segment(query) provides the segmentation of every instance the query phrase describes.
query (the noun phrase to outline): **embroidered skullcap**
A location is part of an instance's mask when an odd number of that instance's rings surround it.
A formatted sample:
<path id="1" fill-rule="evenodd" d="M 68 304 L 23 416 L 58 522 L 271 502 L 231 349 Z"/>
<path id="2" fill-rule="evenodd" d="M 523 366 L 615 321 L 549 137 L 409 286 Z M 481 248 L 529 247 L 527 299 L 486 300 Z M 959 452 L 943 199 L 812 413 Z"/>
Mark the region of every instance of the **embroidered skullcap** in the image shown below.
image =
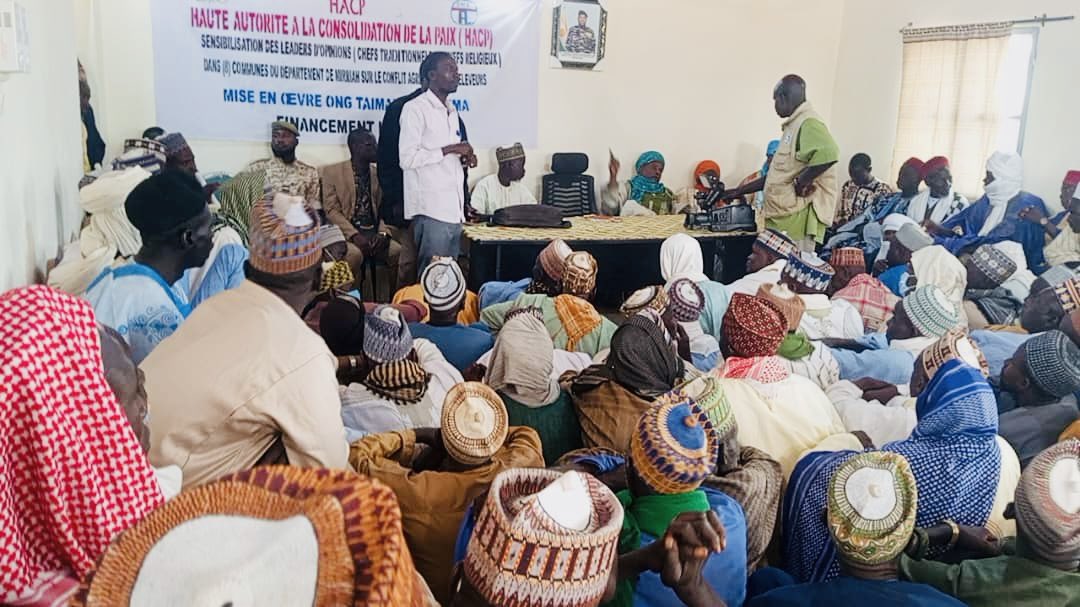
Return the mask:
<path id="1" fill-rule="evenodd" d="M 249 232 L 250 265 L 257 270 L 277 275 L 288 274 L 308 269 L 319 263 L 322 257 L 322 249 L 320 245 L 320 222 L 317 215 L 304 203 L 301 197 L 278 196 L 272 199 L 264 198 L 257 200 L 252 204 Z"/>
<path id="2" fill-rule="evenodd" d="M 596 283 L 597 263 L 594 257 L 587 252 L 580 251 L 572 253 L 565 258 L 562 277 L 563 293 L 580 297 L 586 299 L 592 294 Z"/>
<path id="3" fill-rule="evenodd" d="M 784 275 L 790 277 L 799 283 L 814 291 L 823 292 L 829 285 L 835 273 L 834 269 L 827 263 L 815 254 L 811 252 L 804 251 L 788 257 L 788 262 L 783 271 Z"/>
<path id="4" fill-rule="evenodd" d="M 915 328 L 922 336 L 939 338 L 952 328 L 958 326 L 959 320 L 956 308 L 941 289 L 933 285 L 926 285 L 915 289 L 902 299 L 903 308 Z"/>
<path id="5" fill-rule="evenodd" d="M 642 482 L 657 494 L 670 495 L 686 493 L 697 489 L 701 483 L 716 467 L 715 433 L 706 415 L 689 398 L 678 402 L 661 400 L 649 406 L 641 416 L 631 437 L 630 446 L 630 458 L 635 472 Z"/>
<path id="6" fill-rule="evenodd" d="M 935 156 L 924 163 L 921 175 L 922 179 L 926 180 L 926 177 L 944 168 L 949 168 L 950 166 L 949 160 L 943 156 Z"/>
<path id="7" fill-rule="evenodd" d="M 456 261 L 450 257 L 434 257 L 422 273 L 420 281 L 426 302 L 433 311 L 444 311 L 453 309 L 461 303 L 466 297 L 466 282 L 461 270 Z"/>
<path id="8" fill-rule="evenodd" d="M 1037 386 L 1045 392 L 1057 398 L 1062 398 L 1076 391 L 1080 386 L 1080 348 L 1060 330 L 1052 330 L 1033 336 L 1023 343 L 1028 374 Z"/>
<path id="9" fill-rule="evenodd" d="M 375 363 L 386 363 L 404 360 L 412 349 L 412 338 L 407 324 L 396 309 L 388 305 L 381 305 L 365 316 L 365 323 L 363 349 L 366 356 Z"/>
<path id="10" fill-rule="evenodd" d="M 563 239 L 554 239 L 541 251 L 538 257 L 538 261 L 546 275 L 557 281 L 561 281 L 563 274 L 564 264 L 567 257 L 573 252 Z"/>
<path id="11" fill-rule="evenodd" d="M 382 483 L 348 471 L 271 466 L 246 470 L 184 492 L 164 504 L 114 540 L 73 601 L 72 605 L 227 604 L 253 604 L 366 605 L 390 607 L 423 605 L 429 593 L 417 573 L 403 534 L 400 510 L 394 492 Z"/>
<path id="12" fill-rule="evenodd" d="M 287 120 L 278 120 L 273 122 L 272 123 L 272 129 L 282 129 L 290 132 L 297 136 L 301 135 L 296 125 L 292 122 Z"/>
<path id="13" fill-rule="evenodd" d="M 968 335 L 965 329 L 954 327 L 933 344 L 927 347 L 921 354 L 922 365 L 928 379 L 932 379 L 940 367 L 946 362 L 954 359 L 962 361 L 969 366 L 980 370 L 986 378 L 990 375 L 987 361 L 979 347 Z"/>
<path id="14" fill-rule="evenodd" d="M 1066 265 L 1057 265 L 1049 268 L 1039 276 L 1051 287 L 1057 287 L 1064 283 L 1070 279 L 1077 277 L 1077 273 Z"/>
<path id="15" fill-rule="evenodd" d="M 715 376 L 704 376 L 687 383 L 660 397 L 657 402 L 682 402 L 691 401 L 708 419 L 718 440 L 722 441 L 735 434 L 737 427 L 737 422 L 732 408 L 724 393 L 723 386 Z"/>
<path id="16" fill-rule="evenodd" d="M 929 246 L 933 245 L 933 240 L 922 227 L 914 223 L 908 223 L 899 228 L 895 237 L 896 242 L 903 246 L 910 251 L 914 252 Z"/>
<path id="17" fill-rule="evenodd" d="M 1011 277 L 1017 271 L 1017 265 L 1009 256 L 993 245 L 981 245 L 974 252 L 971 258 L 976 268 L 997 286 L 999 286 Z"/>
<path id="18" fill-rule="evenodd" d="M 1066 280 L 1054 288 L 1055 295 L 1065 313 L 1069 313 L 1080 307 L 1080 279 L 1075 277 Z"/>
<path id="19" fill-rule="evenodd" d="M 1080 185 L 1080 170 L 1069 170 L 1066 174 L 1063 183 L 1070 186 Z"/>
<path id="20" fill-rule="evenodd" d="M 655 285 L 642 288 L 632 293 L 620 307 L 620 311 L 624 316 L 629 317 L 647 308 L 650 308 L 662 314 L 666 311 L 669 305 L 669 298 L 667 292 L 660 286 Z"/>
<path id="21" fill-rule="evenodd" d="M 885 451 L 873 451 L 858 454 L 850 458 L 836 470 L 830 482 L 827 510 L 827 519 L 830 532 L 843 559 L 856 564 L 876 565 L 888 562 L 898 557 L 907 545 L 914 531 L 918 502 L 918 492 L 915 478 L 907 460 L 901 454 Z"/>
<path id="22" fill-rule="evenodd" d="M 758 234 L 755 243 L 760 245 L 781 258 L 787 258 L 798 253 L 798 248 L 792 239 L 785 234 L 775 229 L 766 229 Z"/>
<path id="23" fill-rule="evenodd" d="M 525 151 L 521 143 L 514 143 L 513 145 L 506 147 L 499 147 L 495 150 L 497 162 L 500 163 L 509 162 L 518 159 L 525 159 Z"/>
<path id="24" fill-rule="evenodd" d="M 480 382 L 464 382 L 456 385 L 447 393 L 441 415 L 441 432 L 443 443 L 448 454 L 457 461 L 467 465 L 479 465 L 488 461 L 502 446 L 508 433 L 508 415 L 501 397 L 490 387 Z"/>
<path id="25" fill-rule="evenodd" d="M 164 146 L 167 157 L 171 157 L 186 149 L 190 150 L 190 146 L 182 134 L 178 132 L 173 132 L 161 136 L 156 140 Z"/>
<path id="26" fill-rule="evenodd" d="M 724 316 L 721 329 L 723 338 L 734 355 L 744 357 L 767 356 L 775 355 L 787 332 L 787 323 L 782 313 L 771 302 L 741 293 L 735 293 L 732 297 L 727 311 Z"/>
<path id="27" fill-rule="evenodd" d="M 166 171 L 157 175 L 153 175 L 138 184 L 128 195 L 124 204 L 125 211 L 132 225 L 136 227 L 143 237 L 164 235 L 174 231 L 182 224 L 195 218 L 207 210 L 206 200 L 198 181 L 191 175 L 178 171 Z"/>
<path id="28" fill-rule="evenodd" d="M 519 468 L 502 471 L 492 483 L 476 521 L 463 564 L 464 575 L 486 602 L 492 605 L 544 605 L 548 607 L 590 607 L 598 604 L 603 596 L 618 552 L 618 541 L 623 519 L 623 509 L 612 491 L 591 475 L 576 471 L 562 472 L 547 469 Z"/>
<path id="29" fill-rule="evenodd" d="M 830 258 L 829 262 L 834 268 L 845 267 L 857 267 L 865 270 L 866 266 L 865 254 L 862 249 L 855 247 L 842 247 L 834 250 Z"/>
<path id="30" fill-rule="evenodd" d="M 757 292 L 756 297 L 770 302 L 781 312 L 785 319 L 788 331 L 794 331 L 798 328 L 805 310 L 805 303 L 802 298 L 792 291 L 784 284 L 761 284 Z"/>
<path id="31" fill-rule="evenodd" d="M 668 294 L 670 302 L 669 307 L 676 322 L 693 322 L 698 321 L 704 308 L 704 295 L 699 286 L 689 279 L 682 278 L 672 282 L 668 289 Z"/>
<path id="32" fill-rule="evenodd" d="M 1075 572 L 1080 564 L 1080 439 L 1071 439 L 1053 445 L 1035 457 L 1023 472 L 1015 493 L 1014 502 L 1018 532 L 1025 544 L 1041 559 L 1063 570 Z"/>
<path id="33" fill-rule="evenodd" d="M 342 231 L 339 227 L 333 224 L 325 224 L 320 229 L 319 238 L 320 236 L 320 247 L 324 249 L 334 244 L 347 242 Z"/>

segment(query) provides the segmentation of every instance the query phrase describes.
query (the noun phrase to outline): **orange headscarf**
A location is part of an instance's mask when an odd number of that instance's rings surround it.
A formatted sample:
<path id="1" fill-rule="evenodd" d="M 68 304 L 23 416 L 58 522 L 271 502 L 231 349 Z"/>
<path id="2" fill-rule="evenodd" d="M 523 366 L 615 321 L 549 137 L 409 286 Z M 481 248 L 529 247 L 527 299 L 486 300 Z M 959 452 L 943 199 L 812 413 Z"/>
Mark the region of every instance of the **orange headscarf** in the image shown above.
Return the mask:
<path id="1" fill-rule="evenodd" d="M 701 191 L 705 191 L 709 189 L 702 185 L 700 179 L 701 175 L 709 171 L 715 171 L 718 175 L 722 175 L 720 165 L 714 161 L 710 160 L 702 160 L 696 167 L 694 171 L 694 185 L 696 190 Z"/>

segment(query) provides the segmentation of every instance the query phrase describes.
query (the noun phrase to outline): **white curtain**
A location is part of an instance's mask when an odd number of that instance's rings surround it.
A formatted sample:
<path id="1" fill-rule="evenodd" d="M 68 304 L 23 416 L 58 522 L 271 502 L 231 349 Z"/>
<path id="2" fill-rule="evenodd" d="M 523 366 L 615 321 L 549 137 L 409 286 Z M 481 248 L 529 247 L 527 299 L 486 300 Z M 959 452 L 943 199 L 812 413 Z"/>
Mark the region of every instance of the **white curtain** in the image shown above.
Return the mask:
<path id="1" fill-rule="evenodd" d="M 904 30 L 903 69 L 896 140 L 891 174 L 896 175 L 902 163 L 913 156 L 926 160 L 934 156 L 946 156 L 950 160 L 955 190 L 974 199 L 981 195 L 986 159 L 994 151 L 1001 119 L 996 94 L 996 85 L 1012 30 L 1012 22 L 994 23 Z"/>

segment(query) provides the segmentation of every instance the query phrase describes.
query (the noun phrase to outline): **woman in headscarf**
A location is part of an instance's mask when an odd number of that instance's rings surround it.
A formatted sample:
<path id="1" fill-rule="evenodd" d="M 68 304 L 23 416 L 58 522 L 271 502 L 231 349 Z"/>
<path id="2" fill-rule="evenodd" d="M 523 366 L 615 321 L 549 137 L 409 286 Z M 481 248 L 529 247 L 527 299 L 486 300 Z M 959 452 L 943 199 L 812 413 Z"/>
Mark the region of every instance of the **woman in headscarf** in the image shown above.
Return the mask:
<path id="1" fill-rule="evenodd" d="M 509 426 L 527 426 L 535 429 L 541 438 L 545 462 L 555 462 L 565 453 L 582 447 L 580 425 L 569 395 L 562 390 L 556 378 L 552 377 L 554 347 L 542 320 L 542 312 L 536 308 L 515 309 L 500 332 L 488 363 L 484 382 L 499 394 L 507 408 Z"/>
<path id="2" fill-rule="evenodd" d="M 766 177 L 774 157 L 780 145 L 780 140 L 775 139 L 768 142 L 766 149 L 765 161 L 760 169 L 749 175 L 738 184 L 739 188 Z M 759 217 L 759 232 L 764 225 L 763 215 L 761 211 L 764 205 L 764 192 L 760 191 L 752 195 L 745 195 L 741 198 L 745 204 L 752 204 Z"/>
<path id="3" fill-rule="evenodd" d="M 619 162 L 613 157 L 609 166 L 610 177 L 608 185 L 602 193 L 601 200 L 603 213 L 610 215 L 670 215 L 678 212 L 686 205 L 684 192 L 674 193 L 660 181 L 665 167 L 664 157 L 657 151 L 647 151 L 639 156 L 635 164 L 635 175 L 628 181 L 620 185 L 618 181 Z"/>
<path id="4" fill-rule="evenodd" d="M 0 554 L 0 603 L 7 605 L 40 604 L 44 599 L 55 605 L 70 595 L 115 537 L 164 502 L 158 482 L 105 375 L 97 324 L 90 304 L 43 286 L 14 289 L 0 296 L 0 408 L 0 454 Z"/>
<path id="5" fill-rule="evenodd" d="M 617 330 L 611 340 L 611 348 L 606 361 L 602 364 L 591 366 L 575 376 L 564 377 L 562 383 L 572 396 L 581 425 L 584 447 L 606 447 L 625 454 L 635 423 L 642 413 L 656 397 L 673 389 L 684 377 L 685 365 L 672 347 L 669 335 L 649 314 L 634 314 Z"/>
<path id="6" fill-rule="evenodd" d="M 978 246 L 1009 240 L 1020 243 L 1023 247 L 1028 267 L 1038 275 L 1047 268 L 1043 253 L 1044 232 L 1041 226 L 1021 219 L 1020 213 L 1033 206 L 1045 216 L 1049 215 L 1042 199 L 1021 189 L 1023 181 L 1023 161 L 1017 154 L 996 152 L 987 161 L 984 197 L 938 226 L 931 225 L 927 228 L 937 236 L 937 241 L 955 255 L 973 252 Z"/>
<path id="7" fill-rule="evenodd" d="M 727 310 L 731 295 L 728 289 L 725 285 L 708 279 L 703 270 L 703 257 L 700 244 L 697 240 L 685 233 L 678 233 L 666 239 L 662 244 L 660 250 L 660 263 L 661 275 L 665 281 L 665 291 L 678 279 L 688 279 L 700 289 L 704 299 L 703 306 L 698 322 L 699 330 L 694 332 L 691 324 L 687 331 L 692 347 L 700 331 L 719 340 L 721 333 L 721 325 L 723 317 Z"/>
<path id="8" fill-rule="evenodd" d="M 902 454 L 910 462 L 920 494 L 928 498 L 919 500 L 916 525 L 925 528 L 948 519 L 962 525 L 985 526 L 992 516 L 1003 511 L 1017 482 L 1010 477 L 1011 486 L 1002 488 L 1003 452 L 997 437 L 997 410 L 993 392 L 981 371 L 955 359 L 949 359 L 931 368 L 932 377 L 914 377 L 912 394 L 917 396 L 916 407 L 917 425 L 908 439 L 885 445 L 881 450 Z M 829 483 L 834 472 L 857 451 L 822 452 L 810 453 L 799 461 L 790 477 L 782 514 L 783 546 L 788 570 L 799 582 L 822 581 L 834 578 L 839 574 L 839 565 L 824 517 Z"/>
<path id="9" fill-rule="evenodd" d="M 933 245 L 914 252 L 911 256 L 911 266 L 917 282 L 917 286 L 933 285 L 939 288 L 956 308 L 959 316 L 959 326 L 968 327 L 968 321 L 964 304 L 964 294 L 967 288 L 967 269 L 955 256 L 939 245 Z"/>

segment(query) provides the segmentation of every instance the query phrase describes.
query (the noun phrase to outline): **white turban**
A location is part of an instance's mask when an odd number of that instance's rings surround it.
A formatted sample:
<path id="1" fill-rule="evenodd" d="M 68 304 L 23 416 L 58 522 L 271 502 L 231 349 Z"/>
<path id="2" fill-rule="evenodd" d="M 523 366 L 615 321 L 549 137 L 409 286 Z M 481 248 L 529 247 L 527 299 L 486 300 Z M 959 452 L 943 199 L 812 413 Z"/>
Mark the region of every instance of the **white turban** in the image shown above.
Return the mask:
<path id="1" fill-rule="evenodd" d="M 991 206 L 991 210 L 979 231 L 978 236 L 985 236 L 1004 220 L 1008 202 L 1020 192 L 1023 180 L 1023 162 L 1020 156 L 1012 153 L 996 152 L 991 155 L 987 163 L 987 171 L 993 175 L 994 180 L 985 187 L 985 192 Z"/>

